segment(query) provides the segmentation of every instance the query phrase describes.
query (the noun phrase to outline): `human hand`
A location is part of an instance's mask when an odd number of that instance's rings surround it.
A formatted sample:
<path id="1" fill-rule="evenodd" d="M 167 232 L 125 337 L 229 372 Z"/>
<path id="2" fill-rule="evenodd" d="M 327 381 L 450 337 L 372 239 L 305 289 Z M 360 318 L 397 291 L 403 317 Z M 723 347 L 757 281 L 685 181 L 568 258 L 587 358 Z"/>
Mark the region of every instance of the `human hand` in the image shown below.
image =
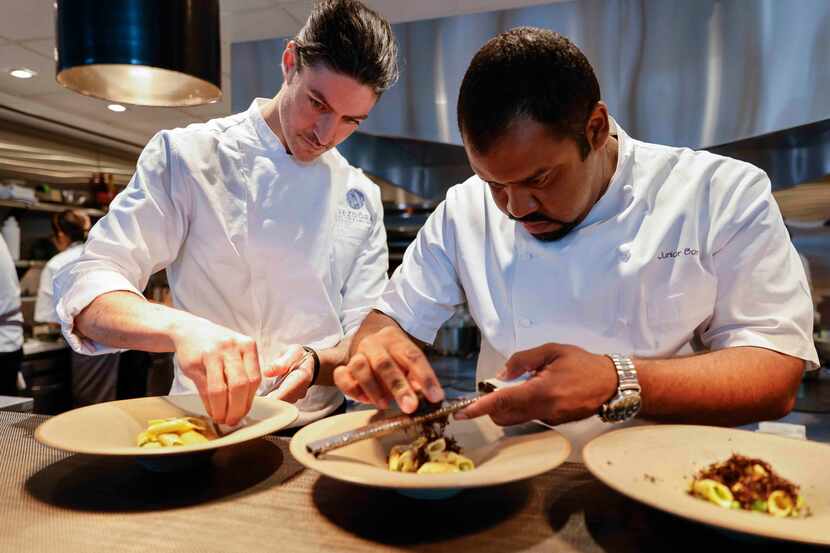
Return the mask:
<path id="1" fill-rule="evenodd" d="M 533 373 L 531 378 L 523 384 L 499 389 L 481 398 L 468 408 L 456 413 L 455 418 L 465 419 L 489 414 L 494 422 L 503 426 L 517 424 L 538 419 L 552 425 L 583 419 L 596 414 L 602 404 L 614 395 L 617 385 L 617 375 L 612 361 L 607 356 L 590 353 L 576 346 L 550 343 L 532 349 L 516 353 L 508 359 L 502 372 L 497 375 L 499 379 L 512 380 L 527 372 Z"/>
<path id="2" fill-rule="evenodd" d="M 395 400 L 404 413 L 414 412 L 418 404 L 417 393 L 422 393 L 431 403 L 443 400 L 444 394 L 432 368 L 420 348 L 398 326 L 388 326 L 363 338 L 358 345 L 348 364 L 337 367 L 334 372 L 334 382 L 346 395 L 365 403 L 372 403 L 385 410 L 391 401 Z"/>
<path id="3" fill-rule="evenodd" d="M 234 426 L 248 413 L 261 380 L 256 343 L 249 337 L 203 319 L 188 322 L 185 327 L 174 333 L 173 338 L 176 356 L 183 373 L 193 381 L 209 415 L 217 423 Z"/>
<path id="4" fill-rule="evenodd" d="M 264 373 L 268 377 L 285 376 L 271 397 L 292 403 L 305 397 L 314 377 L 314 357 L 304 349 L 302 345 L 294 344 L 287 348 Z"/>

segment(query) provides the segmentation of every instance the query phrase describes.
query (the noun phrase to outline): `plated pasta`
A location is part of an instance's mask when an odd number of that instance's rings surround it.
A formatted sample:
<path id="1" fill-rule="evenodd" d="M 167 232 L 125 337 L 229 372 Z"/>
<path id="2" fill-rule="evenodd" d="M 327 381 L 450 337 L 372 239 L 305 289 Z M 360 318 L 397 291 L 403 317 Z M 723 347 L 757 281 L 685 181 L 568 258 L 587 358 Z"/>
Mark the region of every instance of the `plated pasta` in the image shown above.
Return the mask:
<path id="1" fill-rule="evenodd" d="M 475 466 L 472 460 L 461 454 L 461 449 L 453 438 L 442 435 L 447 421 L 424 426 L 422 434 L 409 444 L 396 445 L 391 448 L 388 458 L 388 466 L 390 471 L 424 474 L 430 474 L 460 472 L 472 470 Z"/>
<path id="2" fill-rule="evenodd" d="M 691 495 L 711 502 L 723 508 L 740 509 L 764 513 L 778 517 L 807 517 L 811 513 L 799 493 L 799 487 L 776 474 L 768 463 L 759 459 L 733 454 L 728 460 L 719 463 L 715 463 L 700 471 L 695 475 L 689 490 Z"/>
<path id="3" fill-rule="evenodd" d="M 136 443 L 140 448 L 156 448 L 182 446 L 204 443 L 216 437 L 210 430 L 207 424 L 198 417 L 172 417 L 163 419 L 152 419 L 148 421 L 148 428 L 137 436 Z"/>

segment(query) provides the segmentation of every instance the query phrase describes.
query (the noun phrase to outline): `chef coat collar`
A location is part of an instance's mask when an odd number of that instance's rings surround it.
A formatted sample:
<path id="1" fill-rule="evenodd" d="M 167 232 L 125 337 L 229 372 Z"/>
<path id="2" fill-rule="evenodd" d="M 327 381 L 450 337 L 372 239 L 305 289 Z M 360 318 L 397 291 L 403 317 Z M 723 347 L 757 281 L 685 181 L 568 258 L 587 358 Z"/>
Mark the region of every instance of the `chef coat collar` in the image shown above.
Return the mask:
<path id="1" fill-rule="evenodd" d="M 269 150 L 280 156 L 287 156 L 289 155 L 279 138 L 267 123 L 262 115 L 262 109 L 271 100 L 266 98 L 255 98 L 247 111 L 247 115 L 252 122 L 259 138 L 266 147 Z"/>

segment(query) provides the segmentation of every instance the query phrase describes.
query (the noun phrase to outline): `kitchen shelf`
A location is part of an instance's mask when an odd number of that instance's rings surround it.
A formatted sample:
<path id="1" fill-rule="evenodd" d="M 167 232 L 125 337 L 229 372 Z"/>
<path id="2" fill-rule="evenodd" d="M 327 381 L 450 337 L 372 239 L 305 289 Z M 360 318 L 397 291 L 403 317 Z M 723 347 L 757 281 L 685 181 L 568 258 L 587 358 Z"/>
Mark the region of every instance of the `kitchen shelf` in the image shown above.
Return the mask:
<path id="1" fill-rule="evenodd" d="M 63 211 L 67 209 L 79 209 L 85 212 L 92 217 L 102 217 L 106 213 L 100 209 L 90 208 L 86 208 L 63 204 L 55 204 L 39 202 L 32 203 L 14 200 L 0 200 L 0 207 L 5 207 L 17 209 L 23 209 L 32 211 L 49 212 L 54 213 Z"/>

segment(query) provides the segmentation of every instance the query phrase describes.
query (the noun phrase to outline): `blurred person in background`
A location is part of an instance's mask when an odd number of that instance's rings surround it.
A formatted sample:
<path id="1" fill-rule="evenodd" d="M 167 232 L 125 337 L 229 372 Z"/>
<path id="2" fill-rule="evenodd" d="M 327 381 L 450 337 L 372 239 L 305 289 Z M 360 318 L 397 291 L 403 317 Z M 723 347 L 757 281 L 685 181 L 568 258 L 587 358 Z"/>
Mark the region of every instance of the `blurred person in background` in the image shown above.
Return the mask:
<path id="1" fill-rule="evenodd" d="M 23 319 L 21 308 L 20 286 L 17 275 L 16 268 L 4 239 L 0 235 L 0 395 L 17 395 L 17 376 L 23 359 Z"/>
<path id="2" fill-rule="evenodd" d="M 53 236 L 52 240 L 59 253 L 48 261 L 41 274 L 34 314 L 34 322 L 48 324 L 54 332 L 60 333 L 60 321 L 57 315 L 53 290 L 53 278 L 65 266 L 77 260 L 82 255 L 86 238 L 91 226 L 91 220 L 85 212 L 77 209 L 69 209 L 53 216 L 52 221 Z M 72 351 L 70 355 L 71 371 L 71 392 L 73 405 L 77 407 L 116 399 L 119 363 L 119 354 L 115 353 L 101 356 L 88 356 Z"/>

